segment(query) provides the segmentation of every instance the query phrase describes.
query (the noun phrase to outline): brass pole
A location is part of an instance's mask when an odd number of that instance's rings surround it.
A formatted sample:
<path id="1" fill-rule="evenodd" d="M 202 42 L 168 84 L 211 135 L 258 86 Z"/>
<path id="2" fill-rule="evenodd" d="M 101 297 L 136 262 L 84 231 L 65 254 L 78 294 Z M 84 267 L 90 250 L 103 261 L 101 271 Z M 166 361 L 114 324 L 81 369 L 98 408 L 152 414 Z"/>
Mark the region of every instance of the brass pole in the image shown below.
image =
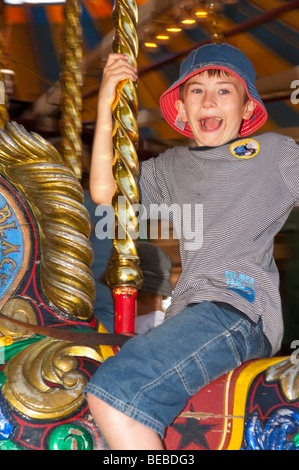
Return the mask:
<path id="1" fill-rule="evenodd" d="M 130 80 L 125 80 L 119 84 L 115 101 L 113 105 L 113 113 L 115 125 L 113 135 L 113 143 L 115 154 L 115 159 L 113 165 L 113 171 L 116 184 L 116 190 L 113 197 L 113 205 L 115 213 L 115 237 L 113 241 L 114 249 L 107 275 L 107 282 L 112 290 L 115 301 L 115 333 L 134 333 L 135 299 L 139 287 L 142 281 L 142 274 L 139 267 L 139 260 L 135 246 L 134 240 L 138 234 L 137 218 L 132 205 L 138 204 L 137 180 L 139 171 L 138 164 L 137 149 L 139 136 L 137 122 L 138 103 L 135 84 Z M 136 26 L 138 19 L 138 12 L 136 0 L 115 0 L 112 16 L 115 28 L 115 36 L 112 47 L 114 52 L 126 54 L 137 69 L 138 40 L 136 30 Z"/>
<path id="2" fill-rule="evenodd" d="M 61 87 L 61 110 L 60 131 L 62 139 L 62 144 L 61 153 L 66 163 L 75 173 L 77 178 L 81 179 L 82 168 L 81 164 L 82 144 L 81 138 L 82 126 L 81 118 L 82 106 L 82 98 L 81 93 L 82 81 L 82 31 L 80 23 L 80 17 L 81 9 L 79 4 L 79 0 L 66 0 L 63 11 L 64 15 L 64 25 L 62 31 L 62 40 L 63 48 L 61 62 L 62 69 L 60 77 Z"/>
<path id="3" fill-rule="evenodd" d="M 2 71 L 4 67 L 4 40 L 3 36 L 4 22 L 3 15 L 4 17 L 4 4 L 2 1 L 0 4 L 0 127 L 4 129 L 5 123 L 9 121 L 8 104 L 8 100 L 7 95 L 5 89 L 5 77 Z"/>

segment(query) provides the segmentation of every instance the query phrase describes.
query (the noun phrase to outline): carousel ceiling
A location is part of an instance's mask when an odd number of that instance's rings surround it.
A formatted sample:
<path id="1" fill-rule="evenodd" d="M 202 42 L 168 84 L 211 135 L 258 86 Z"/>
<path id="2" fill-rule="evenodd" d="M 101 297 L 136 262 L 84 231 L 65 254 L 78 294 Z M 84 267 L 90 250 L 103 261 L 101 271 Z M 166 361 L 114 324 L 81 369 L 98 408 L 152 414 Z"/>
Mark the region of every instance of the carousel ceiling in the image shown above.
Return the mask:
<path id="1" fill-rule="evenodd" d="M 180 62 L 193 47 L 209 42 L 222 40 L 240 48 L 252 60 L 257 72 L 257 86 L 267 106 L 269 118 L 263 129 L 287 133 L 299 140 L 299 0 L 238 0 L 209 1 L 193 0 L 137 0 L 139 15 L 137 30 L 140 44 L 138 58 L 139 71 L 138 94 L 139 109 L 138 120 L 141 140 L 151 142 L 169 142 L 180 137 L 162 120 L 158 107 L 159 97 L 177 76 Z M 2 2 L 2 66 L 6 71 L 6 87 L 10 100 L 9 110 L 10 118 L 23 123 L 28 129 L 42 133 L 57 133 L 60 110 L 60 82 L 62 41 L 61 29 L 65 20 L 63 15 L 64 3 L 37 2 L 33 4 L 29 2 L 17 4 L 16 0 Z M 80 24 L 82 29 L 83 71 L 82 102 L 83 138 L 92 134 L 96 113 L 96 99 L 103 66 L 112 46 L 114 30 L 111 16 L 114 0 L 81 0 Z M 167 31 L 170 27 L 180 29 L 180 31 Z"/>

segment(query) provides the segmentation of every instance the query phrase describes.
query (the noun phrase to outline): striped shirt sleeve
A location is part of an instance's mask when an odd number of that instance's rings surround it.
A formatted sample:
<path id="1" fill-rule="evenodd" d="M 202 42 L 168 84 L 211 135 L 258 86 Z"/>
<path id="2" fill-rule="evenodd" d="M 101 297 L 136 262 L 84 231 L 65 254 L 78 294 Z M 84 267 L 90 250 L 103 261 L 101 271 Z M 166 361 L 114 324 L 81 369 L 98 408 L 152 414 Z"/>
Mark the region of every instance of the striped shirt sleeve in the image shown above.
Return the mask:
<path id="1" fill-rule="evenodd" d="M 139 179 L 139 195 L 142 203 L 148 210 L 150 205 L 151 204 L 155 204 L 160 205 L 169 201 L 170 198 L 168 192 L 167 186 L 165 182 L 164 154 L 162 154 L 157 158 L 150 158 L 149 160 L 142 162 L 140 174 Z"/>

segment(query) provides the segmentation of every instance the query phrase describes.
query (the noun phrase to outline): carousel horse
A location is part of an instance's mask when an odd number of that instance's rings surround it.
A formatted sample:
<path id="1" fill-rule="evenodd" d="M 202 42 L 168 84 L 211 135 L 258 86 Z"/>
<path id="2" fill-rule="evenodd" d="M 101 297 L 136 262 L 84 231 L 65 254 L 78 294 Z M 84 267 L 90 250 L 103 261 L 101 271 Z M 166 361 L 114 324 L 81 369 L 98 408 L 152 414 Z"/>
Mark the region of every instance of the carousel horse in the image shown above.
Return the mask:
<path id="1" fill-rule="evenodd" d="M 39 135 L 27 132 L 23 127 L 10 122 L 0 132 L 0 234 L 1 238 L 0 289 L 0 450 L 108 450 L 108 446 L 93 420 L 82 392 L 90 377 L 106 358 L 117 353 L 119 347 L 106 344 L 95 345 L 74 340 L 74 334 L 83 333 L 85 338 L 99 332 L 106 334 L 93 315 L 94 281 L 90 268 L 93 256 L 89 236 L 90 225 L 89 216 L 83 204 L 83 190 L 73 172 L 65 167 L 59 153 Z M 291 357 L 256 360 L 246 363 L 208 385 L 189 400 L 184 410 L 167 430 L 164 442 L 167 450 L 286 449 L 299 449 L 299 362 L 295 353 Z M 54 332 L 62 333 L 62 339 L 56 338 Z M 64 340 L 63 333 L 71 334 Z"/>

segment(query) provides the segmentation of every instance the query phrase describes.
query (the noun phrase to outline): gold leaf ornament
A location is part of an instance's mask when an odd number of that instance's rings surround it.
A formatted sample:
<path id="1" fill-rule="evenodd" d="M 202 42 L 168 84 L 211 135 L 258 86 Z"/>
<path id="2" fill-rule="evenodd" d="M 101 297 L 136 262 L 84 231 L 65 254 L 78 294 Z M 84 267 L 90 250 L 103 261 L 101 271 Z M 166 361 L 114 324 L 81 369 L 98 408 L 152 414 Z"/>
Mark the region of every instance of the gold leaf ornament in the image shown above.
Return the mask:
<path id="1" fill-rule="evenodd" d="M 7 363 L 4 369 L 6 381 L 3 387 L 3 394 L 10 404 L 20 412 L 32 419 L 47 420 L 59 419 L 67 416 L 78 408 L 84 401 L 83 391 L 88 381 L 87 377 L 81 372 L 76 370 L 78 362 L 76 356 L 91 358 L 99 362 L 103 362 L 103 358 L 96 348 L 53 340 L 47 338 L 31 345 L 22 350 Z"/>
<path id="2" fill-rule="evenodd" d="M 293 362 L 292 361 L 291 357 L 273 365 L 267 369 L 266 374 L 266 381 L 270 382 L 278 380 L 285 396 L 289 401 L 293 401 L 298 400 L 299 396 L 299 365 Z"/>

